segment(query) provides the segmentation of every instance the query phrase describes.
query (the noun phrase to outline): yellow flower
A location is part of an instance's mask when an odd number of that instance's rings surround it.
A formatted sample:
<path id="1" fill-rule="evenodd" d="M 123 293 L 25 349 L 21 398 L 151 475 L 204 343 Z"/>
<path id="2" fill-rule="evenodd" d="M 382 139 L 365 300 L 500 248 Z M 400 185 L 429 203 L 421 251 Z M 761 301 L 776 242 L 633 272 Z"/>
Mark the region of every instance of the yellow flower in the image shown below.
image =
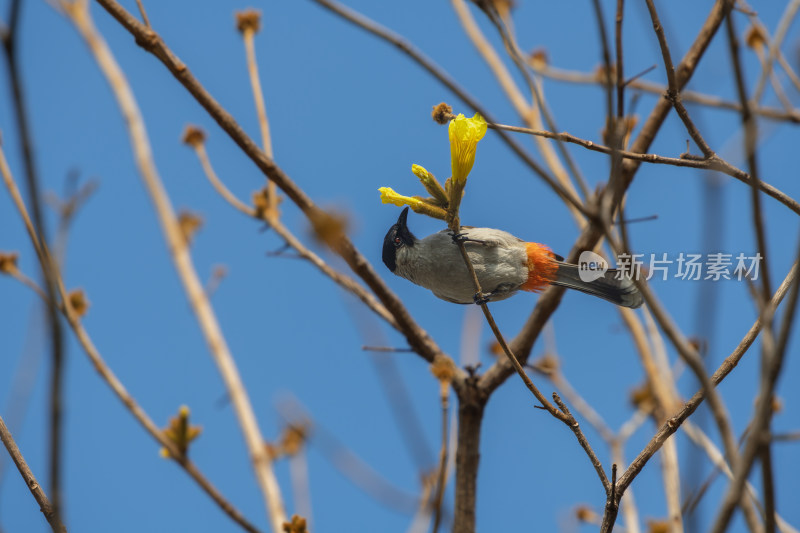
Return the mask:
<path id="1" fill-rule="evenodd" d="M 451 150 L 451 160 L 452 178 L 455 184 L 463 185 L 474 163 L 477 143 L 483 138 L 487 129 L 486 121 L 477 112 L 474 117 L 470 119 L 461 114 L 451 121 L 449 127 L 449 135 Z"/>

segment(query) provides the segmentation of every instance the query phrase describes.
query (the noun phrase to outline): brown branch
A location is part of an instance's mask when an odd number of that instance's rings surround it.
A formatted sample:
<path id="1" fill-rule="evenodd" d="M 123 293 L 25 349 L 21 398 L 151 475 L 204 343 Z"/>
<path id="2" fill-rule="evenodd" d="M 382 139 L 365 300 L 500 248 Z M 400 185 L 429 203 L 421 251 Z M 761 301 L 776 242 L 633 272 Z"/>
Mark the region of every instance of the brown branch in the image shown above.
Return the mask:
<path id="1" fill-rule="evenodd" d="M 442 507 L 447 475 L 448 449 L 448 440 L 449 384 L 447 381 L 442 381 L 440 394 L 441 408 L 441 443 L 439 463 L 436 478 L 436 488 L 433 501 L 434 517 L 432 531 L 434 533 L 438 533 L 442 518 Z"/>
<path id="2" fill-rule="evenodd" d="M 595 17 L 597 23 L 602 55 L 603 66 L 606 72 L 609 77 L 612 70 L 611 56 L 608 36 L 606 30 L 602 7 L 600 0 L 593 0 L 592 4 L 594 9 Z M 605 85 L 606 109 L 608 134 L 616 135 L 616 129 L 613 125 L 615 118 L 613 99 L 614 87 L 610 84 Z M 617 80 L 621 79 L 620 65 L 617 65 Z M 618 61 L 621 55 L 621 49 L 617 48 Z M 621 26 L 621 19 L 619 23 Z"/>
<path id="3" fill-rule="evenodd" d="M 39 505 L 41 511 L 55 533 L 66 533 L 66 529 L 60 520 L 47 496 L 31 471 L 5 423 L 0 415 L 0 438 L 34 498 Z"/>
<path id="4" fill-rule="evenodd" d="M 758 412 L 764 419 L 753 419 L 753 429 L 741 459 L 741 463 L 731 463 L 735 472 L 746 479 L 756 456 L 762 456 L 761 469 L 764 488 L 765 524 L 766 533 L 774 533 L 776 524 L 774 519 L 775 509 L 771 454 L 771 443 L 768 438 L 762 437 L 769 435 L 772 415 L 771 406 L 774 382 L 770 385 L 769 368 L 775 366 L 779 368 L 783 357 L 783 352 L 774 351 L 774 340 L 772 336 L 772 323 L 768 321 L 765 329 L 769 334 L 762 344 L 762 385 L 759 399 Z M 764 221 L 758 185 L 759 181 L 756 147 L 758 134 L 756 122 L 752 114 L 746 91 L 739 52 L 739 45 L 733 17 L 729 16 L 726 21 L 729 49 L 737 91 L 742 107 L 741 117 L 744 130 L 744 148 L 749 171 L 752 178 L 751 196 L 752 214 L 758 250 L 761 256 L 762 293 L 757 299 L 757 305 L 760 309 L 767 301 L 771 292 L 768 257 Z M 726 508 L 728 497 L 740 499 L 745 484 L 735 477 L 715 525 L 718 531 L 723 531 L 727 527 Z M 789 312 L 793 313 L 796 292 L 793 291 L 788 304 Z M 771 72 L 771 61 L 764 68 L 765 73 Z M 751 444 L 753 448 L 751 456 Z"/>
<path id="5" fill-rule="evenodd" d="M 175 77 L 266 176 L 270 179 L 311 219 L 321 211 L 311 200 L 289 177 L 286 173 L 264 154 L 258 146 L 241 128 L 233 118 L 206 90 L 192 74 L 186 65 L 172 52 L 158 35 L 141 24 L 114 0 L 97 0 L 136 40 L 144 49 L 154 55 Z M 336 251 L 357 275 L 361 277 L 396 320 L 400 329 L 412 348 L 428 362 L 432 362 L 435 357 L 443 353 L 430 336 L 413 319 L 397 296 L 390 290 L 368 262 L 345 236 L 336 245 Z M 454 386 L 458 387 L 463 377 L 460 372 L 454 381 Z"/>
<path id="6" fill-rule="evenodd" d="M 619 150 L 578 137 L 565 132 L 554 132 L 494 123 L 486 123 L 489 128 L 527 134 L 535 136 L 556 139 L 581 146 L 589 150 L 610 155 L 619 154 L 622 158 L 640 162 L 669 165 L 707 170 L 719 171 L 749 185 L 753 184 L 750 174 L 737 168 L 715 154 L 710 158 L 696 158 L 683 154 L 678 158 L 670 157 L 649 153 L 639 153 L 623 150 Z M 758 186 L 761 191 L 778 201 L 796 213 L 800 215 L 800 204 L 794 199 L 768 183 L 759 180 Z"/>
<path id="7" fill-rule="evenodd" d="M 780 49 L 782 43 L 788 30 L 791 25 L 800 5 L 800 1 L 796 0 L 791 0 L 788 4 L 779 22 L 773 39 L 769 46 L 768 56 L 767 59 L 755 88 L 752 100 L 753 105 L 757 107 L 766 84 L 772 70 L 772 64 L 776 58 L 782 56 Z"/>
<path id="8" fill-rule="evenodd" d="M 689 134 L 703 153 L 706 158 L 712 158 L 715 154 L 708 145 L 690 118 L 686 109 L 682 102 L 669 47 L 666 41 L 666 37 L 658 16 L 653 0 L 646 0 L 646 2 L 661 51 L 665 67 L 668 83 L 668 87 L 666 96 L 672 104 L 685 126 Z"/>
<path id="9" fill-rule="evenodd" d="M 625 115 L 625 104 L 624 100 L 625 88 L 628 84 L 624 79 L 623 44 L 623 32 L 622 32 L 624 16 L 624 0 L 617 0 L 617 6 L 615 20 L 615 38 L 616 60 L 616 79 L 617 101 L 617 119 L 624 119 Z"/>
<path id="10" fill-rule="evenodd" d="M 56 307 L 55 269 L 54 261 L 44 246 L 37 249 L 37 256 L 47 296 L 46 305 L 47 329 L 50 335 L 50 345 L 52 365 L 50 371 L 49 396 L 50 425 L 49 432 L 49 479 L 53 510 L 57 519 L 61 520 L 62 493 L 61 442 L 63 422 L 62 418 L 63 402 L 63 375 L 65 351 L 62 327 Z M 33 152 L 33 141 L 27 114 L 27 105 L 22 85 L 22 80 L 17 61 L 17 46 L 21 0 L 11 0 L 8 27 L 2 36 L 2 42 L 8 68 L 8 81 L 12 95 L 13 109 L 20 140 L 27 192 L 31 206 L 33 226 L 40 242 L 44 244 L 48 242 L 41 199 L 40 181 Z"/>
<path id="11" fill-rule="evenodd" d="M 553 80 L 576 84 L 603 85 L 612 83 L 604 73 L 592 72 L 581 72 L 562 69 L 546 65 L 531 64 L 531 68 L 538 74 Z M 723 99 L 715 96 L 688 90 L 681 90 L 681 97 L 683 101 L 705 106 L 738 112 L 742 111 L 739 103 Z M 753 108 L 754 114 L 768 119 L 796 123 L 800 123 L 800 110 L 793 110 L 789 111 L 779 108 L 758 106 Z M 635 78 L 625 83 L 626 87 L 653 94 L 661 95 L 665 94 L 668 88 L 660 84 L 644 80 L 640 80 Z"/>
<path id="12" fill-rule="evenodd" d="M 758 249 L 762 257 L 762 293 L 760 305 L 768 299 L 771 292 L 770 276 L 767 262 L 768 258 L 765 229 L 758 184 L 760 183 L 758 169 L 756 147 L 758 134 L 757 125 L 750 109 L 750 103 L 747 96 L 739 53 L 739 46 L 733 18 L 729 16 L 726 21 L 729 49 L 737 91 L 742 108 L 741 117 L 744 130 L 744 149 L 749 171 L 751 178 L 751 195 L 753 219 Z"/>
<path id="13" fill-rule="evenodd" d="M 264 152 L 268 159 L 274 160 L 274 156 L 270 130 L 258 69 L 256 57 L 254 38 L 257 30 L 257 24 L 252 23 L 239 26 L 245 46 L 248 73 L 258 118 Z M 278 218 L 278 206 L 279 200 L 274 182 L 270 180 L 267 185 L 268 199 L 269 204 L 267 208 L 273 218 Z M 256 11 L 251 13 L 260 17 Z"/>
<path id="14" fill-rule="evenodd" d="M 608 498 L 612 496 L 613 487 L 607 477 L 600 461 L 580 428 L 579 424 L 557 393 L 553 392 L 553 397 L 554 401 L 558 406 L 561 411 L 566 417 L 567 424 L 575 435 L 579 443 L 584 450 L 591 462 L 602 483 Z"/>
<path id="15" fill-rule="evenodd" d="M 480 455 L 480 448 L 481 426 L 485 407 L 488 397 L 478 386 L 476 377 L 470 376 L 465 381 L 464 385 L 458 395 L 459 406 L 458 419 L 458 430 L 456 454 L 455 495 L 455 508 L 454 521 L 452 530 L 461 533 L 475 533 L 477 482 L 477 478 Z"/>
<path id="16" fill-rule="evenodd" d="M 151 26 L 150 22 L 144 7 L 142 0 L 136 0 L 137 6 L 140 12 L 143 21 L 148 28 L 152 27 Z"/>

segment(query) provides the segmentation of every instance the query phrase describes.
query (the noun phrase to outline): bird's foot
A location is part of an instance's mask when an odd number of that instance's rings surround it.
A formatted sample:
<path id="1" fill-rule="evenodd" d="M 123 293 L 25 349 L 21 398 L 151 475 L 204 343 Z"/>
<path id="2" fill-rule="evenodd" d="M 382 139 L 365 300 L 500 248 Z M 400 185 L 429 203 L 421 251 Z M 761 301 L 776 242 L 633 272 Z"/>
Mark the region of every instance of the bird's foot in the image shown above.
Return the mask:
<path id="1" fill-rule="evenodd" d="M 475 305 L 483 305 L 489 302 L 492 295 L 491 293 L 476 292 L 473 298 Z"/>
<path id="2" fill-rule="evenodd" d="M 485 241 L 473 239 L 469 238 L 467 234 L 459 232 L 449 232 L 446 234 L 450 235 L 454 243 L 456 244 L 468 242 L 472 242 L 482 244 L 486 244 Z"/>

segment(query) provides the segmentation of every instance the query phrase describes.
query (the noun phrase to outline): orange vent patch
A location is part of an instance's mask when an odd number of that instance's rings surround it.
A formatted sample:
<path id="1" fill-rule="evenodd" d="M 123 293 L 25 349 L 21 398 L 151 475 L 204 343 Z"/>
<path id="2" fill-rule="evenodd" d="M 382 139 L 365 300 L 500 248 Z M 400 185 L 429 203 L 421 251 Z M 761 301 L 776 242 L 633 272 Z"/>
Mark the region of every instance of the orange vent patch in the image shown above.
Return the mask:
<path id="1" fill-rule="evenodd" d="M 539 292 L 548 286 L 550 282 L 555 280 L 557 275 L 558 267 L 555 257 L 551 250 L 544 245 L 536 243 L 525 243 L 526 248 L 529 273 L 527 282 L 522 285 L 521 289 L 526 291 Z"/>

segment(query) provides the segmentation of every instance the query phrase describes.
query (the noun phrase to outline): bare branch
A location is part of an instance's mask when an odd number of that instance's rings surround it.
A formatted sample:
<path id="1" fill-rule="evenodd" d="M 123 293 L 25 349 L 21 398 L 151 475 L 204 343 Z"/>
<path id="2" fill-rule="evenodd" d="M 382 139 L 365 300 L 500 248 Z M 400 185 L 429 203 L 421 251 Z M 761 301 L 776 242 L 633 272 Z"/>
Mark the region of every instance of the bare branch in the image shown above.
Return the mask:
<path id="1" fill-rule="evenodd" d="M 59 519 L 51 503 L 30 469 L 6 425 L 0 415 L 0 439 L 3 443 L 34 498 L 39 505 L 41 511 L 55 533 L 66 533 L 66 529 Z"/>

